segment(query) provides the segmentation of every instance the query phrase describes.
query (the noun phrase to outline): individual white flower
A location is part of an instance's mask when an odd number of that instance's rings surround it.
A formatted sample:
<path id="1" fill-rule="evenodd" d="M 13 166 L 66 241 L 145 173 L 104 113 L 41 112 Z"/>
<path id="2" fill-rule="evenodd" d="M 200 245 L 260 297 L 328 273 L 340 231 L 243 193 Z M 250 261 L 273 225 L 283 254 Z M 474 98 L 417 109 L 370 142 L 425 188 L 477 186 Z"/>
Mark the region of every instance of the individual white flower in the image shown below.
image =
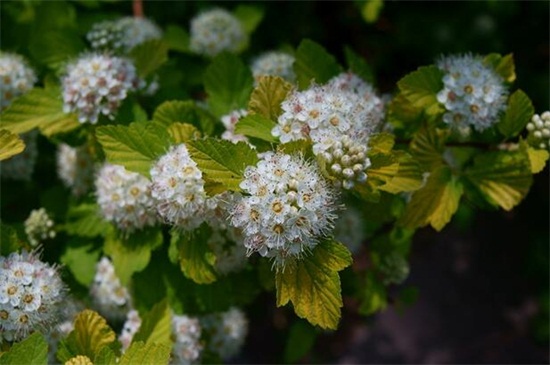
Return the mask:
<path id="1" fill-rule="evenodd" d="M 37 330 L 48 331 L 59 322 L 61 318 L 60 313 L 66 293 L 66 289 L 56 268 L 39 260 L 39 255 L 36 251 L 30 252 L 23 251 L 19 254 L 15 252 L 6 257 L 0 256 L 0 343 L 4 341 L 12 342 L 22 340 L 32 332 Z"/>
<path id="2" fill-rule="evenodd" d="M 539 149 L 550 149 L 550 111 L 546 111 L 540 115 L 536 114 L 533 116 L 531 121 L 527 124 L 526 129 L 529 131 L 528 140 L 533 146 Z"/>
<path id="3" fill-rule="evenodd" d="M 202 329 L 199 320 L 185 315 L 172 315 L 172 328 L 174 336 L 174 344 L 172 350 L 172 359 L 171 363 L 183 365 L 198 364 L 203 348 L 203 346 L 200 341 Z"/>
<path id="4" fill-rule="evenodd" d="M 197 165 L 191 158 L 184 143 L 174 146 L 154 164 L 150 171 L 152 182 L 151 194 L 155 201 L 156 208 L 159 215 L 167 222 L 178 226 L 184 229 L 193 229 L 197 227 L 205 220 L 206 204 L 206 193 L 204 189 L 204 181 L 202 178 L 202 172 L 198 169 Z"/>
<path id="5" fill-rule="evenodd" d="M 335 224 L 334 235 L 337 240 L 345 245 L 353 254 L 358 253 L 364 240 L 366 239 L 366 236 L 364 228 L 364 224 L 361 213 L 358 209 L 348 206 L 340 215 Z"/>
<path id="6" fill-rule="evenodd" d="M 148 226 L 153 226 L 157 221 L 155 209 L 155 202 L 151 196 L 151 183 L 147 178 L 135 172 L 128 171 L 122 166 L 105 163 L 98 173 L 95 181 L 97 200 L 102 216 L 108 221 L 115 223 L 122 231 L 131 233 L 137 229 L 141 229 Z"/>
<path id="7" fill-rule="evenodd" d="M 296 77 L 293 69 L 293 65 L 295 61 L 295 57 L 286 53 L 277 51 L 270 51 L 262 54 L 253 60 L 251 67 L 254 78 L 258 82 L 261 77 L 270 75 L 274 76 L 278 76 L 289 82 L 294 82 Z"/>
<path id="8" fill-rule="evenodd" d="M 238 19 L 227 10 L 216 8 L 200 13 L 191 20 L 190 33 L 190 50 L 196 53 L 212 57 L 223 51 L 238 52 L 242 46 L 246 42 L 247 36 L 242 25 Z"/>
<path id="9" fill-rule="evenodd" d="M 127 288 L 121 284 L 120 280 L 116 275 L 114 266 L 107 257 L 102 257 L 96 266 L 96 273 L 90 290 L 90 294 L 94 306 L 102 316 L 110 320 L 119 320 L 124 318 L 131 306 L 131 299 Z"/>
<path id="10" fill-rule="evenodd" d="M 277 153 L 265 153 L 257 165 L 246 167 L 240 187 L 247 195 L 241 197 L 231 209 L 231 223 L 236 227 L 241 229 L 245 237 L 244 242 L 249 254 L 256 252 L 263 256 L 274 257 L 276 266 L 283 266 L 288 258 L 297 258 L 317 245 L 319 239 L 330 231 L 336 218 L 336 196 L 316 167 L 300 157 Z"/>
<path id="11" fill-rule="evenodd" d="M 53 238 L 56 236 L 56 232 L 54 228 L 53 229 L 54 224 L 53 220 L 49 216 L 44 208 L 41 208 L 36 210 L 32 210 L 28 218 L 24 221 L 25 227 L 25 231 L 31 245 L 32 246 L 36 247 L 37 245 L 45 240 Z"/>
<path id="12" fill-rule="evenodd" d="M 68 66 L 65 75 L 62 80 L 64 109 L 65 113 L 74 112 L 78 114 L 78 118 L 81 123 L 97 123 L 99 116 L 104 115 L 113 120 L 115 115 L 123 100 L 127 97 L 128 93 L 143 87 L 144 83 L 137 75 L 135 67 L 129 59 L 103 54 L 87 54 L 82 56 Z"/>
<path id="13" fill-rule="evenodd" d="M 139 17 L 124 17 L 114 20 L 104 21 L 94 24 L 86 36 L 93 49 L 102 50 L 122 51 L 123 53 L 127 53 L 134 47 L 149 40 L 162 38 L 162 31 L 156 24 L 147 18 Z"/>
<path id="14" fill-rule="evenodd" d="M 0 55 L 0 110 L 3 110 L 9 106 L 15 98 L 27 92 L 32 89 L 37 80 L 35 73 L 22 56 L 12 53 L 2 52 Z"/>
<path id="15" fill-rule="evenodd" d="M 235 126 L 240 119 L 248 114 L 247 110 L 243 109 L 238 109 L 240 110 L 235 110 L 228 114 L 221 117 L 221 121 L 224 125 L 225 129 L 221 137 L 223 139 L 228 140 L 234 143 L 241 141 L 247 142 L 248 140 L 246 136 L 238 134 L 235 134 Z"/>
<path id="16" fill-rule="evenodd" d="M 25 181 L 30 181 L 34 170 L 38 153 L 37 142 L 38 130 L 34 130 L 20 135 L 25 143 L 25 148 L 23 152 L 0 162 L 0 175 L 3 179 L 7 179 Z"/>
<path id="17" fill-rule="evenodd" d="M 124 324 L 118 339 L 122 346 L 122 352 L 125 352 L 129 347 L 132 341 L 134 336 L 140 328 L 142 321 L 137 310 L 130 310 L 126 316 L 126 320 Z"/>
<path id="18" fill-rule="evenodd" d="M 469 55 L 443 57 L 437 63 L 437 67 L 444 71 L 443 83 L 444 87 L 437 95 L 437 100 L 447 109 L 442 119 L 445 123 L 455 128 L 464 128 L 470 126 L 479 131 L 483 131 L 498 122 L 499 115 L 505 110 L 508 91 L 504 85 L 504 80 L 490 67 L 484 64 L 482 57 Z"/>
<path id="19" fill-rule="evenodd" d="M 248 332 L 248 321 L 243 311 L 234 307 L 225 312 L 211 314 L 201 318 L 201 323 L 203 328 L 203 332 L 207 333 L 209 339 L 207 343 L 208 349 L 219 356 L 223 360 L 227 360 L 238 354 L 244 344 L 246 336 Z"/>
<path id="20" fill-rule="evenodd" d="M 71 189 L 71 192 L 76 196 L 80 196 L 88 192 L 93 185 L 94 179 L 94 162 L 86 146 L 76 147 L 72 147 L 61 142 L 58 147 L 56 156 L 57 172 L 64 185 Z"/>

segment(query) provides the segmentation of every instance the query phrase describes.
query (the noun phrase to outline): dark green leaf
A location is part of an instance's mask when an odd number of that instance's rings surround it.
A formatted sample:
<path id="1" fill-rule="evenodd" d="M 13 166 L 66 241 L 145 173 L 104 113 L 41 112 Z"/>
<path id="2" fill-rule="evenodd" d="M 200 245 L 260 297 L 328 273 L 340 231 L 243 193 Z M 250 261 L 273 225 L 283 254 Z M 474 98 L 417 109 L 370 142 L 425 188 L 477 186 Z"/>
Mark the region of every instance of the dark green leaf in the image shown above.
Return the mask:
<path id="1" fill-rule="evenodd" d="M 342 70 L 341 66 L 339 65 L 334 56 L 330 54 L 320 45 L 308 39 L 303 39 L 296 52 L 296 60 L 294 64 L 294 70 L 296 74 L 298 84 L 301 89 L 305 89 L 309 87 L 312 81 L 321 84 L 328 82 L 333 77 L 338 75 Z"/>
<path id="2" fill-rule="evenodd" d="M 9 351 L 0 354 L 0 365 L 18 365 L 22 364 L 45 365 L 48 363 L 47 353 L 48 355 L 48 345 L 43 335 L 39 332 L 35 332 L 20 342 L 13 344 Z"/>
<path id="3" fill-rule="evenodd" d="M 175 230 L 172 231 L 172 244 L 178 247 L 179 259 L 180 267 L 184 275 L 199 284 L 209 284 L 213 282 L 217 279 L 216 273 L 214 266 L 216 258 L 214 254 L 209 247 L 207 243 L 208 238 L 211 232 L 207 226 L 203 225 L 200 228 L 190 232 L 179 232 Z"/>
<path id="4" fill-rule="evenodd" d="M 534 108 L 528 96 L 521 90 L 517 90 L 510 96 L 506 111 L 502 119 L 498 122 L 497 127 L 502 134 L 507 137 L 513 137 L 517 135 L 522 131 L 533 116 L 534 112 Z"/>
<path id="5" fill-rule="evenodd" d="M 346 46 L 344 49 L 347 65 L 350 70 L 364 80 L 374 85 L 374 76 L 373 72 L 371 68 L 364 58 L 363 58 L 353 51 L 350 47 Z"/>
<path id="6" fill-rule="evenodd" d="M 252 34 L 264 17 L 264 10 L 255 6 L 241 4 L 237 6 L 233 13 L 236 18 L 240 21 L 246 33 Z"/>
<path id="7" fill-rule="evenodd" d="M 306 322 L 301 320 L 296 320 L 293 324 L 290 329 L 286 343 L 284 353 L 284 363 L 295 363 L 311 351 L 315 342 L 317 335 L 315 328 Z"/>
<path id="8" fill-rule="evenodd" d="M 168 60 L 168 45 L 163 40 L 155 39 L 148 40 L 134 47 L 130 52 L 130 56 L 133 60 L 139 75 L 142 77 L 147 77 L 157 70 L 160 66 Z"/>
<path id="9" fill-rule="evenodd" d="M 71 59 L 80 54 L 86 47 L 86 45 L 76 32 L 64 30 L 48 30 L 50 31 L 36 33 L 31 39 L 29 47 L 31 53 L 36 60 L 45 65 L 55 70 L 59 70 L 63 66 Z"/>

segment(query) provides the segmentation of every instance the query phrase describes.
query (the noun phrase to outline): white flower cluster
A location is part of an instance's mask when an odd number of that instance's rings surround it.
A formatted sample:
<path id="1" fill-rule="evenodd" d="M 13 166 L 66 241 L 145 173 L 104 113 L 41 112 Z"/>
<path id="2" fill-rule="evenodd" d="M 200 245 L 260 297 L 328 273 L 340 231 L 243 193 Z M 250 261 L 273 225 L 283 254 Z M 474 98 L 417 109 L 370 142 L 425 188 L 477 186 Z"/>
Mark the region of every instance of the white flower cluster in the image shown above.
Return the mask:
<path id="1" fill-rule="evenodd" d="M 226 129 L 223 133 L 221 137 L 223 139 L 228 140 L 234 143 L 241 141 L 247 142 L 248 140 L 246 136 L 238 134 L 235 134 L 235 127 L 237 122 L 243 117 L 247 116 L 248 112 L 244 109 L 238 109 L 240 110 L 235 110 L 228 114 L 221 117 L 221 121 Z"/>
<path id="2" fill-rule="evenodd" d="M 6 257 L 0 257 L 0 344 L 4 341 L 19 341 L 35 330 L 42 330 L 47 331 L 60 320 L 59 315 L 65 296 L 65 287 L 56 268 L 40 261 L 37 253 L 24 251 L 20 253 L 12 253 Z"/>
<path id="3" fill-rule="evenodd" d="M 289 94 L 281 105 L 283 112 L 278 119 L 278 123 L 272 130 L 272 135 L 279 138 L 282 144 L 298 140 L 310 139 L 313 143 L 313 152 L 321 161 L 321 165 L 325 172 L 329 175 L 336 186 L 348 189 L 354 186 L 357 182 L 361 183 L 365 182 L 367 177 L 366 170 L 371 164 L 366 154 L 369 135 L 379 126 L 380 112 L 378 102 L 374 102 L 374 97 L 367 98 L 369 88 L 364 85 L 345 75 L 324 86 L 315 86 L 303 91 L 295 91 Z M 346 85 L 345 80 L 350 81 Z"/>
<path id="4" fill-rule="evenodd" d="M 23 94 L 32 89 L 37 80 L 37 78 L 32 68 L 29 67 L 25 59 L 21 56 L 17 54 L 1 52 L 0 55 L 0 110 L 3 110 L 9 106 L 15 98 Z"/>
<path id="5" fill-rule="evenodd" d="M 214 313 L 201 318 L 201 323 L 203 327 L 203 331 L 208 334 L 209 340 L 207 345 L 209 350 L 218 355 L 223 360 L 227 360 L 239 353 L 245 341 L 246 336 L 248 332 L 248 321 L 244 312 L 234 307 L 223 313 Z"/>
<path id="6" fill-rule="evenodd" d="M 23 152 L 8 159 L 0 162 L 0 176 L 5 179 L 26 181 L 30 181 L 33 173 L 38 153 L 37 142 L 38 130 L 33 130 L 20 136 L 25 144 L 25 148 Z"/>
<path id="7" fill-rule="evenodd" d="M 118 320 L 124 318 L 131 305 L 130 301 L 131 299 L 127 288 L 122 285 L 119 279 L 116 275 L 114 266 L 107 257 L 102 257 L 96 266 L 96 273 L 90 290 L 90 294 L 93 302 L 99 313 L 111 320 Z"/>
<path id="8" fill-rule="evenodd" d="M 203 347 L 200 341 L 202 329 L 199 320 L 185 315 L 172 315 L 172 327 L 175 340 L 172 352 L 172 363 L 182 365 L 188 365 L 198 363 Z"/>
<path id="9" fill-rule="evenodd" d="M 154 23 L 148 19 L 140 17 L 123 17 L 117 20 L 104 21 L 94 24 L 86 36 L 93 49 L 112 51 L 121 51 L 126 54 L 134 47 L 149 40 L 162 38 L 162 30 Z"/>
<path id="10" fill-rule="evenodd" d="M 283 266 L 286 259 L 300 256 L 317 245 L 319 237 L 323 236 L 332 228 L 336 215 L 335 195 L 321 175 L 318 169 L 300 157 L 268 152 L 264 154 L 256 166 L 248 166 L 244 172 L 244 179 L 240 184 L 241 189 L 248 194 L 237 201 L 231 210 L 231 223 L 236 227 L 241 228 L 245 237 L 244 242 L 249 254 L 258 251 L 260 255 L 275 258 L 276 265 Z"/>
<path id="11" fill-rule="evenodd" d="M 196 53 L 212 57 L 223 51 L 237 52 L 246 41 L 247 36 L 243 27 L 239 20 L 229 12 L 223 9 L 217 8 L 200 13 L 191 20 L 190 35 L 190 50 Z"/>
<path id="12" fill-rule="evenodd" d="M 155 201 L 156 208 L 159 215 L 166 221 L 185 229 L 192 229 L 197 227 L 205 220 L 206 200 L 207 197 L 204 188 L 204 181 L 202 178 L 202 172 L 198 169 L 197 165 L 191 158 L 184 143 L 171 147 L 167 154 L 163 155 L 153 166 L 150 171 L 152 182 L 151 194 Z"/>
<path id="13" fill-rule="evenodd" d="M 338 220 L 335 223 L 334 235 L 337 241 L 341 242 L 349 249 L 352 254 L 358 253 L 363 242 L 366 238 L 364 227 L 364 222 L 360 211 L 352 206 L 348 206 L 339 216 Z"/>
<path id="14" fill-rule="evenodd" d="M 25 228 L 25 232 L 29 240 L 30 246 L 36 246 L 44 240 L 53 238 L 56 236 L 56 232 L 53 227 L 55 222 L 51 219 L 44 208 L 41 208 L 36 210 L 32 210 L 28 218 L 24 221 Z"/>
<path id="15" fill-rule="evenodd" d="M 131 233 L 137 229 L 141 229 L 147 226 L 152 226 L 158 221 L 154 207 L 155 203 L 151 196 L 151 184 L 149 180 L 140 174 L 126 170 L 123 166 L 117 165 L 113 165 L 106 163 L 99 171 L 95 181 L 97 200 L 102 215 L 106 220 L 114 223 L 123 231 Z"/>
<path id="16" fill-rule="evenodd" d="M 133 309 L 128 312 L 126 316 L 126 320 L 124 324 L 118 339 L 122 346 L 122 352 L 124 352 L 129 348 L 134 336 L 140 328 L 142 321 L 139 315 L 138 311 Z"/>
<path id="17" fill-rule="evenodd" d="M 442 118 L 445 123 L 457 129 L 463 129 L 471 126 L 478 131 L 482 131 L 497 123 L 499 114 L 505 109 L 508 92 L 503 83 L 503 79 L 491 68 L 485 65 L 481 57 L 469 55 L 444 57 L 437 62 L 437 66 L 445 73 L 443 80 L 444 87 L 437 95 L 437 100 L 445 106 L 446 112 Z"/>
<path id="18" fill-rule="evenodd" d="M 289 82 L 294 82 L 296 77 L 293 69 L 293 65 L 295 61 L 295 57 L 283 52 L 271 51 L 262 54 L 252 61 L 251 69 L 254 77 L 257 83 L 261 77 L 269 75 L 278 76 Z"/>
<path id="19" fill-rule="evenodd" d="M 144 81 L 138 77 L 134 66 L 129 59 L 102 54 L 86 54 L 67 66 L 66 76 L 62 79 L 64 108 L 64 113 L 74 112 L 78 114 L 78 118 L 81 123 L 90 123 L 95 124 L 101 114 L 113 119 L 121 103 L 127 96 L 129 92 L 137 90 L 144 86 Z"/>
<path id="20" fill-rule="evenodd" d="M 533 116 L 531 122 L 528 123 L 526 127 L 529 132 L 529 139 L 533 140 L 535 146 L 540 149 L 550 149 L 550 111 L 546 111 L 540 115 L 536 114 Z"/>
<path id="21" fill-rule="evenodd" d="M 71 192 L 76 196 L 80 196 L 88 192 L 93 185 L 94 177 L 94 164 L 93 159 L 85 145 L 75 148 L 61 142 L 58 147 L 56 156 L 57 172 L 64 185 L 71 189 Z"/>

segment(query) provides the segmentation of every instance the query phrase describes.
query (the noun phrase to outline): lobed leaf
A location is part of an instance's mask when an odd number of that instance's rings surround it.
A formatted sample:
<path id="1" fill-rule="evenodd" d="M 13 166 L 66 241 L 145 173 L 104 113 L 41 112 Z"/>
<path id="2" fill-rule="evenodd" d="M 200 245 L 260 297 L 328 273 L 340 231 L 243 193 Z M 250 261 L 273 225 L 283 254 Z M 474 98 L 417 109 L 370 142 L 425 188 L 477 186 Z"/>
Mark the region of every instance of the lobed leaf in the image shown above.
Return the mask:
<path id="1" fill-rule="evenodd" d="M 165 299 L 155 305 L 149 312 L 142 316 L 142 322 L 139 329 L 134 336 L 132 342 L 144 341 L 147 344 L 161 344 L 166 346 L 170 349 L 172 346 L 172 342 L 171 338 L 172 332 L 171 311 Z"/>
<path id="2" fill-rule="evenodd" d="M 178 100 L 166 101 L 157 107 L 153 115 L 153 121 L 168 127 L 174 123 L 187 123 L 193 125 L 203 133 L 208 135 L 213 133 L 217 120 L 212 115 L 205 110 L 201 108 L 192 100 L 182 101 Z"/>
<path id="3" fill-rule="evenodd" d="M 252 34 L 264 17 L 264 13 L 263 9 L 253 6 L 241 4 L 233 11 L 233 15 L 240 21 L 244 29 L 247 34 Z"/>
<path id="4" fill-rule="evenodd" d="M 303 39 L 296 52 L 296 59 L 294 65 L 294 69 L 300 89 L 305 89 L 309 87 L 312 81 L 321 84 L 328 82 L 333 77 L 338 75 L 342 70 L 335 57 L 329 53 L 320 45 L 308 39 Z"/>
<path id="5" fill-rule="evenodd" d="M 172 233 L 171 244 L 178 248 L 178 257 L 181 269 L 184 275 L 198 284 L 209 284 L 217 280 L 217 277 L 214 265 L 216 258 L 207 244 L 208 236 L 210 235 L 210 231 L 207 226 L 203 226 L 191 232 L 179 232 L 173 229 Z"/>
<path id="6" fill-rule="evenodd" d="M 77 56 L 86 49 L 86 45 L 76 32 L 69 31 L 66 29 L 60 29 L 34 33 L 29 45 L 29 49 L 34 59 L 54 70 L 59 70 L 71 59 Z"/>
<path id="7" fill-rule="evenodd" d="M 22 152 L 25 148 L 25 144 L 23 140 L 16 134 L 9 131 L 5 129 L 0 129 L 0 161 L 7 159 Z"/>
<path id="8" fill-rule="evenodd" d="M 0 365 L 14 365 L 27 364 L 46 365 L 48 362 L 48 344 L 43 335 L 39 332 L 35 332 L 20 342 L 14 343 L 9 350 L 0 354 Z"/>
<path id="9" fill-rule="evenodd" d="M 491 53 L 484 58 L 484 63 L 492 67 L 498 75 L 500 75 L 507 83 L 511 83 L 515 81 L 516 77 L 514 60 L 513 59 L 513 54 L 509 54 L 503 57 L 499 54 L 495 53 Z"/>
<path id="10" fill-rule="evenodd" d="M 60 260 L 71 272 L 78 283 L 82 284 L 83 286 L 88 287 L 92 284 L 96 271 L 96 264 L 100 257 L 101 251 L 92 243 L 83 242 L 79 239 L 77 245 L 75 241 L 70 241 L 65 247 L 65 252 L 61 255 Z"/>
<path id="11" fill-rule="evenodd" d="M 350 70 L 357 75 L 362 79 L 367 82 L 374 84 L 374 74 L 371 68 L 364 58 L 363 58 L 355 52 L 349 47 L 345 45 L 344 50 L 346 60 L 349 70 Z"/>
<path id="12" fill-rule="evenodd" d="M 522 131 L 533 116 L 535 111 L 531 101 L 527 95 L 521 90 L 517 90 L 510 96 L 507 107 L 504 115 L 497 124 L 498 129 L 505 137 L 513 137 L 517 135 Z"/>
<path id="13" fill-rule="evenodd" d="M 261 115 L 257 114 L 251 114 L 253 115 L 248 115 L 240 119 L 235 126 L 235 133 L 244 135 L 244 136 L 256 138 L 272 143 L 276 142 L 278 140 L 271 134 L 271 130 L 276 126 L 276 123 L 269 119 L 268 119 Z"/>
<path id="14" fill-rule="evenodd" d="M 384 185 L 378 187 L 378 189 L 391 193 L 405 192 L 417 190 L 423 185 L 423 176 L 418 162 L 405 152 L 401 151 L 394 151 L 394 157 L 396 157 L 399 164 L 398 169 L 391 179 L 387 181 Z"/>
<path id="15" fill-rule="evenodd" d="M 168 46 L 162 39 L 150 39 L 132 48 L 129 55 L 133 60 L 138 74 L 142 77 L 147 77 L 153 73 L 168 60 Z"/>
<path id="16" fill-rule="evenodd" d="M 171 137 L 172 142 L 175 144 L 179 144 L 187 142 L 190 140 L 198 139 L 201 135 L 198 129 L 194 126 L 188 123 L 172 123 L 167 129 L 167 130 Z"/>
<path id="17" fill-rule="evenodd" d="M 292 85 L 280 77 L 276 76 L 262 76 L 257 87 L 252 92 L 248 106 L 248 110 L 250 114 L 258 114 L 273 121 L 277 120 L 282 111 L 281 104 L 292 89 Z"/>
<path id="18" fill-rule="evenodd" d="M 430 128 L 424 128 L 415 134 L 410 144 L 410 150 L 413 157 L 418 160 L 422 168 L 427 171 L 430 171 L 444 164 L 443 155 L 446 139 L 449 131 Z"/>
<path id="19" fill-rule="evenodd" d="M 439 104 L 436 97 L 438 92 L 443 88 L 443 72 L 435 66 L 433 65 L 420 67 L 415 71 L 402 78 L 397 84 L 402 95 L 412 103 L 415 107 L 424 109 L 426 113 L 431 115 L 440 113 L 444 110 Z"/>
<path id="20" fill-rule="evenodd" d="M 68 234 L 91 238 L 102 235 L 107 231 L 110 226 L 108 222 L 104 220 L 100 214 L 98 205 L 93 203 L 85 203 L 78 205 L 71 205 L 68 210 L 66 223 L 64 225 L 64 229 Z"/>
<path id="21" fill-rule="evenodd" d="M 149 343 L 139 342 L 133 342 L 132 344 L 120 359 L 118 365 L 150 364 L 160 365 L 161 364 L 168 364 L 170 359 L 170 354 L 171 348 L 165 344 Z"/>

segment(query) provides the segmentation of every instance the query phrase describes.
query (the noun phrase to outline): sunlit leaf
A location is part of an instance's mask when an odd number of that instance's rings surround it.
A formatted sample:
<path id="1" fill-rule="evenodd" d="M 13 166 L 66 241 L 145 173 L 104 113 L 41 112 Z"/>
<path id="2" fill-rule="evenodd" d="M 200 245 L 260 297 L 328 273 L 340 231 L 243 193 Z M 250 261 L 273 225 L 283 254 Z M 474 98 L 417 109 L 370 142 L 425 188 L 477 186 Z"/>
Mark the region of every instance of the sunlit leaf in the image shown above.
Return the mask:
<path id="1" fill-rule="evenodd" d="M 248 106 L 249 113 L 254 114 L 258 114 L 275 122 L 282 111 L 281 104 L 285 99 L 287 95 L 292 89 L 292 85 L 280 77 L 276 76 L 264 76 L 260 78 L 258 85 L 252 92 Z"/>
<path id="2" fill-rule="evenodd" d="M 512 137 L 517 135 L 522 131 L 533 116 L 535 110 L 529 97 L 521 90 L 517 90 L 510 96 L 506 111 L 502 119 L 498 122 L 497 127 L 502 134 L 507 137 Z"/>
<path id="3" fill-rule="evenodd" d="M 25 148 L 25 144 L 23 140 L 16 134 L 4 129 L 0 129 L 0 161 L 7 159 L 22 152 Z"/>
<path id="4" fill-rule="evenodd" d="M 48 362 L 48 344 L 43 335 L 39 332 L 35 332 L 20 342 L 14 343 L 12 347 L 6 352 L 0 354 L 0 365 L 14 365 L 27 364 L 46 365 Z"/>

